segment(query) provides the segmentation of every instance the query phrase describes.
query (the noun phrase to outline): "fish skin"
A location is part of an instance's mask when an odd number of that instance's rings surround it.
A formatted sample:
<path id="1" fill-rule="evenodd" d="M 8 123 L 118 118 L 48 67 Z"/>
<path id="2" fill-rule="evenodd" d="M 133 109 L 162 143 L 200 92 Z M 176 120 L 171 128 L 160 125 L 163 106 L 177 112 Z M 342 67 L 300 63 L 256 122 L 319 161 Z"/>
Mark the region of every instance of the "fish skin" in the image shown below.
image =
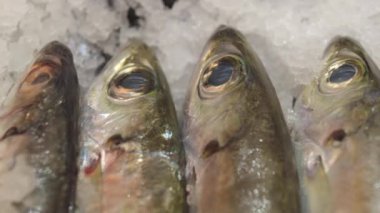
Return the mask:
<path id="1" fill-rule="evenodd" d="M 380 108 L 379 69 L 360 44 L 351 38 L 339 36 L 331 40 L 324 54 L 324 62 L 319 74 L 302 92 L 298 98 L 294 109 L 297 115 L 295 127 L 296 137 L 295 142 L 301 147 L 315 147 L 311 149 L 301 149 L 302 172 L 312 175 L 302 177 L 305 181 L 305 192 L 309 206 L 308 212 L 321 212 L 317 207 L 321 200 L 330 208 L 324 212 L 380 212 L 379 202 L 380 196 L 380 191 L 376 184 L 380 177 L 380 173 L 377 165 L 380 160 L 380 135 L 379 131 L 380 117 Z M 350 64 L 356 66 L 356 74 L 341 84 L 330 81 L 330 76 L 339 65 Z M 322 164 L 316 172 L 312 164 Z M 316 159 L 320 159 L 320 163 L 316 163 Z M 324 185 L 325 187 L 313 187 Z"/>
<path id="2" fill-rule="evenodd" d="M 187 161 L 186 174 L 187 178 L 188 200 L 191 212 L 285 212 L 299 212 L 300 206 L 299 185 L 293 149 L 285 121 L 274 89 L 268 77 L 262 64 L 241 33 L 229 27 L 221 25 L 207 43 L 189 89 L 184 108 L 184 115 L 183 134 Z M 201 84 L 205 70 L 221 57 L 225 57 L 232 54 L 244 67 L 241 72 L 234 71 L 233 78 L 241 80 L 229 81 L 214 93 L 206 91 Z"/>
<path id="3" fill-rule="evenodd" d="M 185 160 L 176 114 L 166 79 L 157 59 L 152 50 L 141 41 L 136 39 L 130 41 L 129 45 L 112 59 L 94 82 L 87 93 L 85 102 L 82 128 L 83 132 L 81 142 L 83 149 L 79 186 L 80 194 L 78 195 L 80 212 L 182 212 L 185 208 L 184 172 Z M 137 94 L 129 96 L 125 99 L 115 99 L 110 89 L 119 77 L 139 69 L 152 74 L 154 83 L 144 83 L 147 93 Z"/>
<path id="4" fill-rule="evenodd" d="M 72 211 L 74 205 L 76 185 L 78 144 L 79 86 L 71 52 L 66 46 L 56 41 L 46 45 L 38 54 L 36 58 L 12 93 L 11 99 L 2 107 L 0 118 L 0 163 L 1 167 L 0 176 L 1 185 L 0 190 L 2 207 L 8 212 L 38 212 L 45 213 L 56 212 L 63 213 Z M 14 196 L 18 193 L 10 192 L 10 187 L 18 187 L 15 191 L 23 191 L 23 185 L 30 185 L 30 191 L 20 195 Z M 23 178 L 20 182 L 18 178 Z"/>

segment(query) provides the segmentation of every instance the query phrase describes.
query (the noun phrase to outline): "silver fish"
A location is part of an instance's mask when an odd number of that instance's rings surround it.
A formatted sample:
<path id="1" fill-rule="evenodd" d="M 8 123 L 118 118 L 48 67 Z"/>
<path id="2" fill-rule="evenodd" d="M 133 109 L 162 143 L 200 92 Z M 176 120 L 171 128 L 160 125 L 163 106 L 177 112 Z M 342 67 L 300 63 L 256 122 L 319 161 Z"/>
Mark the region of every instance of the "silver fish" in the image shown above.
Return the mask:
<path id="1" fill-rule="evenodd" d="M 189 195 L 188 200 L 191 212 L 299 212 L 298 177 L 296 171 L 295 158 L 290 138 L 275 91 L 268 77 L 262 64 L 241 33 L 229 27 L 221 26 L 216 30 L 207 43 L 189 90 L 184 111 L 184 139 L 187 158 L 187 175 Z"/>
<path id="2" fill-rule="evenodd" d="M 94 82 L 87 93 L 85 103 L 82 141 L 83 145 L 83 157 L 79 188 L 79 209 L 85 212 L 180 212 L 184 209 L 185 193 L 183 181 L 184 155 L 175 111 L 167 82 L 155 56 L 151 49 L 141 41 L 133 40 L 129 46 L 111 60 L 103 72 Z"/>
<path id="3" fill-rule="evenodd" d="M 2 208 L 1 212 L 39 212 L 43 213 L 60 212 L 68 212 L 74 208 L 73 201 L 75 196 L 77 168 L 78 138 L 79 90 L 77 77 L 73 62 L 72 54 L 68 48 L 59 42 L 51 42 L 42 49 L 15 89 L 13 98 L 4 107 L 0 116 L 0 201 Z"/>
<path id="4" fill-rule="evenodd" d="M 295 128 L 296 134 L 296 142 L 301 148 L 303 165 L 302 167 L 309 212 L 321 212 L 322 205 L 324 212 L 380 212 L 380 189 L 379 185 L 380 173 L 378 166 L 380 159 L 380 106 L 379 69 L 361 46 L 351 38 L 345 37 L 337 37 L 331 41 L 325 52 L 323 66 L 320 73 L 302 92 L 298 98 L 294 109 L 298 116 Z"/>

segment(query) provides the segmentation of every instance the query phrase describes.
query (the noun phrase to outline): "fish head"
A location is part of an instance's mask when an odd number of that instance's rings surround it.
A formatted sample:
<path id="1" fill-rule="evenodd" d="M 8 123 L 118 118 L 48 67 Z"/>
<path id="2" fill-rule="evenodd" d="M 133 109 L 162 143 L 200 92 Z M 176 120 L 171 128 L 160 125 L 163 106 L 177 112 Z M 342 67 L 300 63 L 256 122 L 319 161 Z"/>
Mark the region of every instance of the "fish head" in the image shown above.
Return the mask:
<path id="1" fill-rule="evenodd" d="M 296 103 L 295 110 L 299 115 L 298 125 L 305 135 L 309 143 L 313 143 L 315 148 L 312 159 L 306 159 L 309 165 L 313 165 L 313 159 L 321 158 L 323 169 L 332 191 L 334 206 L 335 210 L 339 209 L 344 211 L 351 208 L 352 212 L 364 210 L 362 204 L 369 200 L 371 185 L 375 181 L 371 179 L 376 176 L 376 170 L 371 165 L 378 160 L 377 154 L 380 147 L 373 132 L 376 127 L 376 122 L 378 115 L 380 96 L 378 81 L 379 70 L 363 48 L 353 39 L 346 37 L 335 37 L 328 46 L 324 55 L 324 63 L 321 71 L 317 78 L 302 92 Z M 316 174 L 319 172 L 307 171 L 308 174 Z M 313 167 L 306 166 L 307 170 L 313 170 Z"/>
<path id="2" fill-rule="evenodd" d="M 173 133 L 171 127 L 165 124 L 172 122 L 173 118 L 169 116 L 163 118 L 161 113 L 168 110 L 174 113 L 175 111 L 172 105 L 168 85 L 152 49 L 141 41 L 135 39 L 120 53 L 111 60 L 105 68 L 104 72 L 94 81 L 87 94 L 84 112 L 84 118 L 82 138 L 84 142 L 84 149 L 86 153 L 82 153 L 82 166 L 90 172 L 95 168 L 94 165 L 100 165 L 103 171 L 124 153 L 130 153 L 139 156 L 146 151 L 171 150 L 174 146 L 168 142 L 167 144 L 152 136 L 163 129 L 161 137 L 172 137 Z"/>
<path id="3" fill-rule="evenodd" d="M 351 39 L 346 37 L 337 37 L 330 43 L 325 52 L 325 62 L 319 75 L 301 94 L 296 103 L 295 110 L 299 113 L 301 122 L 298 124 L 303 126 L 306 134 L 322 148 L 323 161 L 327 170 L 339 157 L 345 155 L 351 155 L 352 158 L 359 153 L 358 150 L 365 147 L 346 136 L 354 135 L 367 121 L 373 106 L 379 101 L 379 93 L 376 76 L 379 71 L 363 49 L 358 43 Z"/>
<path id="4" fill-rule="evenodd" d="M 246 40 L 241 33 L 234 29 L 226 26 L 220 26 L 211 37 L 205 47 L 197 69 L 198 71 L 194 73 L 192 82 L 185 105 L 185 120 L 184 124 L 186 128 L 185 136 L 197 137 L 198 139 L 192 138 L 187 141 L 197 141 L 197 144 L 187 143 L 188 149 L 206 157 L 218 151 L 240 136 L 245 133 L 247 127 L 251 125 L 252 117 L 259 116 L 257 108 L 268 103 L 267 93 L 268 89 L 274 92 L 269 94 L 276 97 L 272 86 L 262 64 Z"/>
<path id="5" fill-rule="evenodd" d="M 12 159 L 22 148 L 32 138 L 36 139 L 42 136 L 43 132 L 50 123 L 48 123 L 48 117 L 54 117 L 57 107 L 63 104 L 73 104 L 71 103 L 64 103 L 63 98 L 69 96 L 67 102 L 73 101 L 73 98 L 77 97 L 77 93 L 74 86 L 77 86 L 77 80 L 75 85 L 71 80 L 76 79 L 76 75 L 71 52 L 66 46 L 56 41 L 48 44 L 41 50 L 37 54 L 36 58 L 25 73 L 10 95 L 11 99 L 3 107 L 0 117 L 0 140 L 1 148 L 0 159 Z"/>

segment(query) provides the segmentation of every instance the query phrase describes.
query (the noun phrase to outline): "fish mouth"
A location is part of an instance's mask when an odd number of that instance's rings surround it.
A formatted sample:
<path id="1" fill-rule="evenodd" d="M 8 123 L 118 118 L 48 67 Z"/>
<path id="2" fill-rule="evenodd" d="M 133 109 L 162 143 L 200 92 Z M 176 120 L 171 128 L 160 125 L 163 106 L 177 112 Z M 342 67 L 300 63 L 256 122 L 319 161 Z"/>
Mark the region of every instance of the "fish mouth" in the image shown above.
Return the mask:
<path id="1" fill-rule="evenodd" d="M 2 141 L 8 138 L 18 136 L 25 134 L 27 130 L 26 129 L 22 129 L 15 126 L 10 127 L 6 132 L 5 130 L 5 132 L 1 138 L 0 137 L 0 141 Z"/>
<path id="2" fill-rule="evenodd" d="M 137 140 L 135 136 L 127 137 L 123 137 L 119 134 L 116 134 L 108 138 L 107 142 L 102 145 L 97 149 L 90 151 L 87 155 L 82 163 L 82 167 L 85 175 L 88 176 L 92 175 L 95 171 L 99 168 L 102 173 L 107 172 L 107 170 L 118 162 L 123 156 L 127 155 L 133 158 L 133 156 L 137 156 L 141 155 L 142 150 L 141 149 L 141 144 Z"/>

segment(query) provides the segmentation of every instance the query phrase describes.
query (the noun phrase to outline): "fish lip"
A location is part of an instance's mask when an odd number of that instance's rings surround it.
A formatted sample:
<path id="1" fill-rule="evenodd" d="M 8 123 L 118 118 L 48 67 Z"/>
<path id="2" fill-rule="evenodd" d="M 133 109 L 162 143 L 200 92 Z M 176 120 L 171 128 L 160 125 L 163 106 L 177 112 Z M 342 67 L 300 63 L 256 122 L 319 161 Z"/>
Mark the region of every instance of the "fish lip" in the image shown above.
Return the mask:
<path id="1" fill-rule="evenodd" d="M 12 127 L 8 128 L 0 139 L 0 141 L 3 141 L 7 139 L 8 138 L 14 137 L 17 136 L 24 135 L 27 131 L 27 129 L 23 129 L 19 128 L 16 126 L 10 126 Z"/>

